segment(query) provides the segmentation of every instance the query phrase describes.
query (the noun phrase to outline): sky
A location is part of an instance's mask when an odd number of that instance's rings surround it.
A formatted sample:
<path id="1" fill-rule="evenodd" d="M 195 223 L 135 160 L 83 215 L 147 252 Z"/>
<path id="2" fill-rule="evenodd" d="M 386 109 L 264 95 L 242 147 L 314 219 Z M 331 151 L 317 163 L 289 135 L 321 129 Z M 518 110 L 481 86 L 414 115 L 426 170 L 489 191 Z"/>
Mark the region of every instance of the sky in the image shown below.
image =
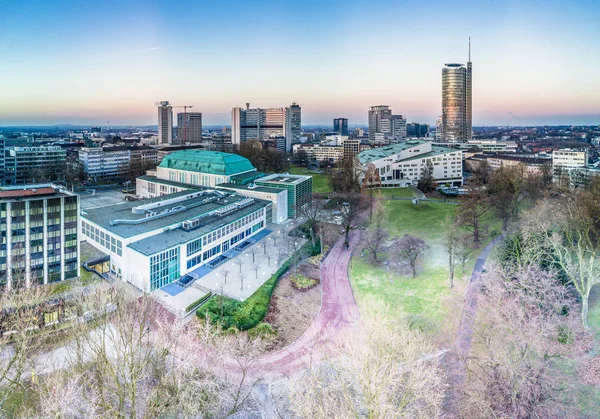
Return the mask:
<path id="1" fill-rule="evenodd" d="M 441 110 L 441 69 L 445 63 L 465 63 L 468 58 L 468 36 L 472 38 L 473 86 L 473 125 L 600 124 L 600 0 L 552 1 L 522 0 L 518 1 L 336 0 L 227 0 L 128 1 L 124 0 L 0 0 L 0 126 L 61 124 L 140 125 L 157 123 L 156 102 L 167 100 L 176 105 L 193 105 L 193 111 L 203 112 L 203 125 L 231 124 L 230 109 L 248 102 L 254 107 L 284 107 L 295 101 L 302 106 L 302 124 L 330 124 L 334 117 L 347 117 L 350 125 L 366 124 L 370 105 L 390 105 L 395 113 L 405 115 L 410 122 L 434 123 Z"/>

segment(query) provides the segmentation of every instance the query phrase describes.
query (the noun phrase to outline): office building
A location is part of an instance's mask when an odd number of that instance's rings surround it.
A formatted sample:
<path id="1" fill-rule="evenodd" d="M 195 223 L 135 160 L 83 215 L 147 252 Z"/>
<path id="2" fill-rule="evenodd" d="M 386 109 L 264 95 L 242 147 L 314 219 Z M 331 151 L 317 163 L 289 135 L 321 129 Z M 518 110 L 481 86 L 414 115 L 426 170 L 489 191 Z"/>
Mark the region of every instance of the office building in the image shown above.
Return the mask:
<path id="1" fill-rule="evenodd" d="M 289 107 L 285 109 L 285 152 L 291 153 L 292 149 L 292 145 L 300 143 L 300 138 L 302 133 L 301 124 L 301 107 L 294 102 Z"/>
<path id="2" fill-rule="evenodd" d="M 498 154 L 476 154 L 465 159 L 465 168 L 472 172 L 487 163 L 487 167 L 492 170 L 496 170 L 502 167 L 508 167 L 515 166 L 522 167 L 525 175 L 542 175 L 544 171 L 551 168 L 551 158 L 541 158 L 533 155 L 529 156 L 522 155 Z"/>
<path id="3" fill-rule="evenodd" d="M 406 136 L 412 138 L 420 138 L 427 137 L 429 133 L 429 124 L 410 123 L 408 124 L 407 125 L 407 129 Z"/>
<path id="4" fill-rule="evenodd" d="M 343 143 L 343 157 L 346 158 L 352 158 L 358 154 L 359 154 L 361 150 L 360 147 L 360 139 L 346 139 Z"/>
<path id="5" fill-rule="evenodd" d="M 376 133 L 389 133 L 389 119 L 392 115 L 392 111 L 389 107 L 385 105 L 380 105 L 378 106 L 372 106 L 368 114 L 369 126 L 369 133 L 368 133 L 370 141 L 375 141 Z"/>
<path id="6" fill-rule="evenodd" d="M 79 277 L 79 242 L 78 238 L 79 196 L 52 184 L 40 184 L 23 187 L 8 187 L 0 190 L 0 285 L 10 287 L 20 283 L 29 286 L 35 284 L 45 284 Z"/>
<path id="7" fill-rule="evenodd" d="M 552 164 L 553 170 L 560 168 L 567 170 L 575 168 L 580 168 L 588 166 L 588 158 L 587 151 L 585 150 L 559 149 L 561 150 L 554 150 L 552 154 Z"/>
<path id="8" fill-rule="evenodd" d="M 472 65 L 470 57 L 470 40 L 469 43 L 469 59 L 466 67 L 461 64 L 446 64 L 442 71 L 442 141 L 449 142 L 465 142 L 472 139 Z"/>
<path id="9" fill-rule="evenodd" d="M 97 181 L 101 179 L 106 179 L 123 177 L 127 175 L 130 169 L 130 152 L 128 147 L 91 147 L 93 148 L 84 147 L 79 152 L 79 162 L 83 171 L 88 179 Z"/>
<path id="10" fill-rule="evenodd" d="M 335 132 L 341 135 L 349 135 L 348 128 L 348 119 L 344 118 L 335 118 L 337 119 L 333 119 L 333 132 Z"/>
<path id="11" fill-rule="evenodd" d="M 429 141 L 419 140 L 410 140 L 399 143 L 360 152 L 357 157 L 362 166 L 361 183 L 364 179 L 364 175 L 368 165 L 373 164 L 377 171 L 377 179 L 375 183 L 383 187 L 399 187 L 416 186 L 424 171 L 430 167 L 433 178 L 435 182 L 460 186 L 463 180 L 462 163 L 462 151 L 450 148 L 435 146 Z"/>
<path id="12" fill-rule="evenodd" d="M 407 136 L 407 120 L 401 115 L 391 115 L 390 117 L 389 128 L 391 137 L 389 138 L 395 141 L 405 139 Z"/>
<path id="13" fill-rule="evenodd" d="M 173 118 L 172 107 L 168 101 L 162 101 L 158 107 L 158 145 L 173 144 Z"/>
<path id="14" fill-rule="evenodd" d="M 113 207 L 108 211 L 104 208 L 88 209 L 82 216 L 82 235 L 90 244 L 110 256 L 110 276 L 130 283 L 144 292 L 148 293 L 179 280 L 186 275 L 197 279 L 201 270 L 218 266 L 241 251 L 260 236 L 267 225 L 271 223 L 271 202 L 243 196 L 231 192 L 206 189 L 207 190 L 185 191 L 167 196 L 126 203 Z"/>
<path id="15" fill-rule="evenodd" d="M 11 146 L 5 148 L 4 157 L 4 183 L 7 185 L 14 185 L 62 180 L 66 171 L 66 150 L 59 146 Z"/>
<path id="16" fill-rule="evenodd" d="M 287 190 L 288 213 L 288 218 L 295 219 L 299 215 L 299 208 L 312 200 L 312 193 L 313 189 L 312 182 L 312 176 L 298 175 L 291 175 L 287 174 L 274 174 L 259 178 L 254 181 L 255 185 L 277 189 L 283 189 Z"/>
<path id="17" fill-rule="evenodd" d="M 202 113 L 198 112 L 188 112 L 186 113 L 178 113 L 177 118 L 177 144 L 199 143 L 202 142 Z"/>
<path id="18" fill-rule="evenodd" d="M 292 144 L 299 143 L 301 135 L 301 107 L 294 102 L 289 108 L 251 108 L 248 102 L 245 109 L 238 107 L 232 108 L 232 143 L 239 146 L 240 144 L 250 140 L 257 140 L 261 141 L 285 137 L 285 152 L 291 152 Z"/>
<path id="19" fill-rule="evenodd" d="M 309 161 L 315 161 L 329 163 L 334 163 L 340 160 L 344 157 L 344 147 L 341 145 L 315 144 L 296 144 L 293 148 L 293 153 L 295 154 L 303 152 Z"/>

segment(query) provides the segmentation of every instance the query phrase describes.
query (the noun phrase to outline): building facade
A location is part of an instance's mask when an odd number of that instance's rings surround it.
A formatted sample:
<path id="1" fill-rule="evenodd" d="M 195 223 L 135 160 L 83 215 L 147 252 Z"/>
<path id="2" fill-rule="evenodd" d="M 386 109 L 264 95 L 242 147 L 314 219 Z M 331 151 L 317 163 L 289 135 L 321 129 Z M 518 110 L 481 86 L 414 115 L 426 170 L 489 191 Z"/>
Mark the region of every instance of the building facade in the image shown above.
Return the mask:
<path id="1" fill-rule="evenodd" d="M 6 185 L 16 185 L 37 182 L 44 182 L 48 181 L 61 180 L 66 170 L 66 150 L 58 146 L 36 146 L 26 147 L 13 146 L 5 148 L 4 159 L 4 181 Z"/>
<path id="2" fill-rule="evenodd" d="M 450 142 L 465 142 L 472 139 L 472 64 L 469 56 L 469 61 L 466 67 L 461 64 L 446 64 L 442 71 L 442 127 L 441 141 Z"/>
<path id="3" fill-rule="evenodd" d="M 283 189 L 287 190 L 288 213 L 288 218 L 295 219 L 299 214 L 299 208 L 309 202 L 312 198 L 312 191 L 313 189 L 311 176 L 283 174 L 273 174 L 254 180 L 255 185 L 265 187 L 277 189 Z"/>
<path id="4" fill-rule="evenodd" d="M 4 137 L 0 134 L 0 186 L 3 186 L 5 183 L 5 141 Z"/>
<path id="5" fill-rule="evenodd" d="M 13 187 L 0 190 L 0 284 L 9 287 L 19 283 L 29 286 L 33 284 L 45 284 L 79 277 L 79 242 L 78 238 L 79 206 L 79 196 L 51 184 L 41 184 L 18 188 Z"/>
<path id="6" fill-rule="evenodd" d="M 459 186 L 463 184 L 462 151 L 444 147 L 434 146 L 430 141 L 416 140 L 410 140 L 404 142 L 364 151 L 358 154 L 357 158 L 362 167 L 361 183 L 365 172 L 369 169 L 368 165 L 373 165 L 378 177 L 376 184 L 382 187 L 405 187 L 413 185 L 417 185 L 423 174 L 424 170 L 430 170 L 435 182 Z"/>
<path id="7" fill-rule="evenodd" d="M 377 106 L 372 106 L 368 113 L 369 129 L 369 133 L 368 133 L 370 141 L 375 141 L 376 133 L 382 133 L 389 132 L 389 119 L 392 114 L 392 110 L 386 105 L 379 105 Z"/>
<path id="8" fill-rule="evenodd" d="M 308 144 L 295 144 L 293 150 L 294 154 L 302 152 L 306 154 L 308 160 L 322 162 L 334 163 L 342 159 L 344 155 L 344 147 L 340 145 L 330 145 Z"/>
<path id="9" fill-rule="evenodd" d="M 301 130 L 301 107 L 294 102 L 289 108 L 251 108 L 248 102 L 245 109 L 238 107 L 232 108 L 232 132 L 231 136 L 233 145 L 239 145 L 247 141 L 254 140 L 262 141 L 284 136 L 286 145 L 286 152 L 291 152 L 292 144 L 300 142 Z"/>
<path id="10" fill-rule="evenodd" d="M 173 118 L 172 107 L 168 101 L 161 101 L 158 107 L 158 145 L 173 144 Z"/>
<path id="11" fill-rule="evenodd" d="M 429 131 L 429 124 L 409 123 L 406 127 L 406 136 L 409 137 L 415 137 L 417 138 L 428 137 Z"/>
<path id="12" fill-rule="evenodd" d="M 89 148 L 84 147 L 79 152 L 79 162 L 87 177 L 94 180 L 103 179 L 117 178 L 126 176 L 130 169 L 130 152 L 128 148 L 124 147 L 111 147 L 103 148 L 99 147 Z"/>
<path id="13" fill-rule="evenodd" d="M 344 118 L 335 118 L 337 119 L 333 119 L 333 132 L 335 132 L 341 135 L 349 135 L 348 126 L 348 119 Z"/>
<path id="14" fill-rule="evenodd" d="M 198 112 L 188 112 L 186 113 L 178 113 L 177 118 L 177 137 L 179 144 L 198 143 L 202 142 L 202 113 Z"/>
<path id="15" fill-rule="evenodd" d="M 163 197 L 122 204 L 107 212 L 105 208 L 89 209 L 82 217 L 82 236 L 92 245 L 110 256 L 110 270 L 111 276 L 130 283 L 144 292 L 148 293 L 174 282 L 187 275 L 193 278 L 204 266 L 215 267 L 229 258 L 234 250 L 244 248 L 249 240 L 261 233 L 271 222 L 271 203 L 233 193 L 209 189 L 182 192 Z"/>

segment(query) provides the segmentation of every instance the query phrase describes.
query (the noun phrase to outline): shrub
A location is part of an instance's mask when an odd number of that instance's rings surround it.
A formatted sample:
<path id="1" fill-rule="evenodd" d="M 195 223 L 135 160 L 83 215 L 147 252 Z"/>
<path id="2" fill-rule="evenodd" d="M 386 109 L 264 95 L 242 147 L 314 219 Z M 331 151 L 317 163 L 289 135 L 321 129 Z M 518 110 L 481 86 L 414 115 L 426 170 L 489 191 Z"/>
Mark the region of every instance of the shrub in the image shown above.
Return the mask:
<path id="1" fill-rule="evenodd" d="M 437 329 L 436 325 L 432 321 L 426 317 L 422 315 L 418 314 L 413 314 L 408 316 L 408 325 L 411 330 L 417 330 L 425 333 L 430 332 L 435 332 Z"/>
<path id="2" fill-rule="evenodd" d="M 249 336 L 253 338 L 259 337 L 264 338 L 272 335 L 276 335 L 277 333 L 275 329 L 273 328 L 271 324 L 265 322 L 261 322 L 256 326 L 248 331 Z"/>
<path id="3" fill-rule="evenodd" d="M 253 295 L 243 301 L 235 300 L 227 297 L 219 296 L 213 298 L 199 308 L 196 313 L 198 317 L 204 318 L 207 314 L 213 323 L 219 323 L 223 329 L 228 329 L 234 327 L 242 331 L 251 329 L 260 323 L 264 318 L 267 313 L 272 293 L 280 278 L 291 266 L 291 261 L 295 257 L 291 257 L 273 274 L 271 278 L 264 283 Z M 297 251 L 300 252 L 306 252 L 306 244 Z"/>
<path id="4" fill-rule="evenodd" d="M 304 291 L 314 287 L 317 283 L 316 279 L 309 278 L 305 276 L 298 273 L 299 274 L 291 275 L 290 278 L 291 282 L 294 287 L 300 291 Z"/>

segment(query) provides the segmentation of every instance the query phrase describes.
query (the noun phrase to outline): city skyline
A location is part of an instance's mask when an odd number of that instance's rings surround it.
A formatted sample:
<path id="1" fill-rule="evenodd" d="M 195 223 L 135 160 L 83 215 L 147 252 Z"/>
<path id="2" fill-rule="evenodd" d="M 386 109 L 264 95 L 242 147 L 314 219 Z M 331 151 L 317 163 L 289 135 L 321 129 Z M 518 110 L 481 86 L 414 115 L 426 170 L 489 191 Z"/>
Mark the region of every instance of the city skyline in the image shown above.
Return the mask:
<path id="1" fill-rule="evenodd" d="M 584 0 L 550 6 L 541 2 L 489 4 L 461 1 L 450 4 L 433 1 L 426 4 L 382 2 L 376 10 L 363 1 L 287 4 L 276 2 L 210 4 L 186 3 L 175 9 L 162 2 L 80 4 L 52 1 L 28 1 L 3 5 L 4 26 L 0 31 L 0 53 L 5 63 L 0 74 L 0 126 L 72 124 L 151 125 L 156 124 L 156 101 L 167 100 L 176 105 L 191 103 L 202 114 L 205 125 L 230 125 L 230 110 L 247 102 L 266 108 L 296 102 L 302 106 L 303 125 L 330 125 L 334 117 L 348 118 L 349 125 L 366 125 L 368 108 L 383 102 L 412 122 L 434 123 L 441 110 L 441 90 L 440 71 L 446 63 L 467 63 L 468 37 L 472 36 L 472 59 L 478 70 L 473 83 L 473 125 L 599 124 L 600 81 L 594 71 L 600 64 L 600 30 L 595 23 L 600 13 L 600 4 Z M 420 17 L 398 21 L 394 16 Z M 251 49 L 247 48 L 249 40 L 258 40 Z"/>

